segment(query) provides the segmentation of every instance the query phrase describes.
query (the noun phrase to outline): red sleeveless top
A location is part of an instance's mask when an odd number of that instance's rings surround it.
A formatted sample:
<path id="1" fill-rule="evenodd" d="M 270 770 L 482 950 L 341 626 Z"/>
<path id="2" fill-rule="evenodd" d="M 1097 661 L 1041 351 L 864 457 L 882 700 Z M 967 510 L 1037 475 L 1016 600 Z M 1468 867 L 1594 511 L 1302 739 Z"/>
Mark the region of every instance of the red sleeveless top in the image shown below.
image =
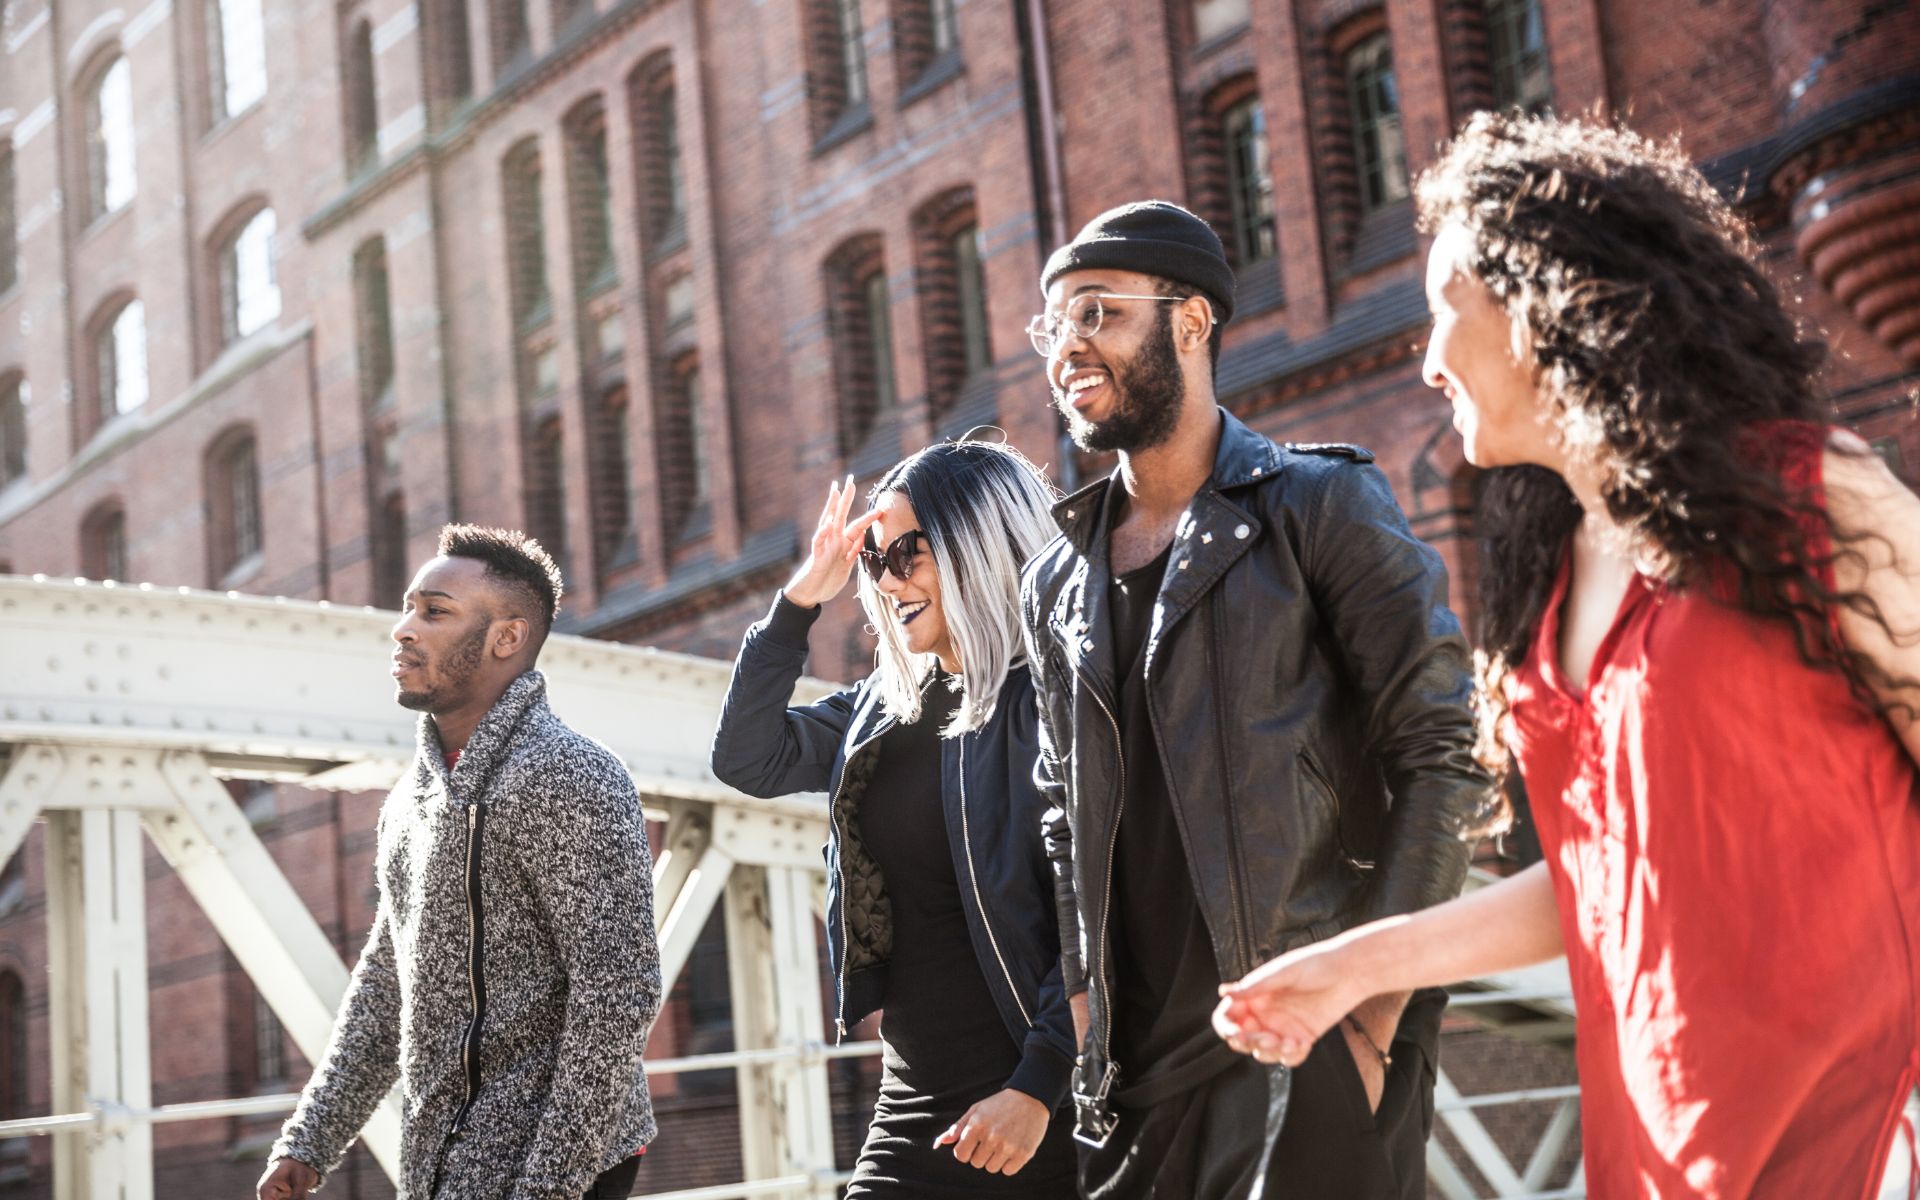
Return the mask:
<path id="1" fill-rule="evenodd" d="M 1729 607 L 1699 590 L 1676 590 L 1636 577 L 1595 656 L 1584 695 L 1568 686 L 1558 667 L 1559 626 L 1570 577 L 1565 560 L 1528 657 L 1511 679 L 1513 738 L 1556 893 L 1577 1011 L 1586 1185 L 1595 1200 L 1647 1196 L 1854 1200 L 1871 1194 L 1887 1161 L 1902 1102 L 1920 1076 L 1920 793 L 1914 762 L 1888 724 L 1855 699 L 1841 674 L 1804 665 L 1789 627 Z M 1825 431 L 1810 425 L 1768 429 L 1783 475 L 1819 499 Z"/>

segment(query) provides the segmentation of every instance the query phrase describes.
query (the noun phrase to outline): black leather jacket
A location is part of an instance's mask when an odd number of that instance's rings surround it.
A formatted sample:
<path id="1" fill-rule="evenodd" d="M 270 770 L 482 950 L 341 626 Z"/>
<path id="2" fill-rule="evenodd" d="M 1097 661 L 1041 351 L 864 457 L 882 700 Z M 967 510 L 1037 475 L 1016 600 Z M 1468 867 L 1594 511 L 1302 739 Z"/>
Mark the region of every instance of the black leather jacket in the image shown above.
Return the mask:
<path id="1" fill-rule="evenodd" d="M 1437 554 L 1414 537 L 1371 453 L 1348 445 L 1279 447 L 1224 412 L 1214 469 L 1178 524 L 1145 653 L 1149 713 L 1194 885 L 1223 979 L 1236 979 L 1267 958 L 1373 918 L 1415 910 L 1453 897 L 1462 885 L 1470 854 L 1461 831 L 1486 803 L 1490 782 L 1473 760 L 1468 649 L 1446 601 L 1446 571 Z M 1084 1101 L 1102 1100 L 1116 1080 L 1108 1043 L 1106 926 L 1112 856 L 1127 769 L 1120 743 L 1108 597 L 1108 545 L 1118 488 L 1104 479 L 1063 500 L 1054 513 L 1064 532 L 1026 567 L 1022 610 L 1042 709 L 1043 759 L 1036 776 L 1053 804 L 1046 818 L 1070 992 L 1091 983 L 1091 1026 L 1075 1091 Z"/>
<path id="2" fill-rule="evenodd" d="M 1028 671 L 1016 665 L 1003 686 L 993 715 L 983 728 L 942 742 L 942 801 L 966 920 L 981 969 L 1007 1030 L 1021 1052 L 1021 1063 L 1007 1083 L 1054 1108 L 1067 1094 L 1075 1052 L 1075 1038 L 1062 971 L 1052 878 L 1043 838 L 1044 798 L 1035 785 L 1036 709 Z M 830 793 L 827 930 L 829 955 L 835 971 L 837 1032 L 881 1006 L 892 949 L 891 910 L 880 868 L 864 847 L 857 818 L 861 797 L 877 759 L 877 738 L 894 724 L 870 679 L 805 707 L 786 707 L 807 655 L 807 633 L 819 613 L 781 599 L 745 636 L 714 738 L 711 765 L 718 779 L 752 796 L 773 796 L 806 790 Z"/>

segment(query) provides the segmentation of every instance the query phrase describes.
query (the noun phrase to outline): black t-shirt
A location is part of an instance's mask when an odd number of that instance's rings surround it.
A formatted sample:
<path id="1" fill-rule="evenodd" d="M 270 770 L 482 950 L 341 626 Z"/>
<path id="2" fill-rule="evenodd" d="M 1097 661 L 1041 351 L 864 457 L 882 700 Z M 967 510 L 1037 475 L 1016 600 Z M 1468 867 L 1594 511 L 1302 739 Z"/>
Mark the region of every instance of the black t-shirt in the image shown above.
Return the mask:
<path id="1" fill-rule="evenodd" d="M 1233 1053 L 1211 1030 L 1221 980 L 1204 917 L 1197 901 L 1167 783 L 1166 770 L 1147 710 L 1144 654 L 1159 588 L 1170 554 L 1171 545 L 1151 563 L 1111 580 L 1110 595 L 1115 663 L 1121 685 L 1119 720 L 1125 761 L 1125 790 L 1115 845 L 1109 940 L 1116 994 L 1111 1000 L 1114 1060 L 1121 1066 L 1120 1087 L 1139 1083 L 1150 1070 L 1156 1075 L 1210 1057 L 1216 1070 L 1232 1063 Z M 1213 1071 L 1196 1067 L 1191 1083 L 1203 1082 Z"/>
<path id="2" fill-rule="evenodd" d="M 946 675 L 939 673 L 923 690 L 923 710 L 917 722 L 893 727 L 881 736 L 878 763 L 861 798 L 857 818 L 866 847 L 879 864 L 892 911 L 893 937 L 880 1035 L 889 1047 L 888 1066 L 918 1094 L 943 1102 L 997 1090 L 1019 1063 L 1019 1047 L 1012 1041 L 980 968 L 963 909 L 960 888 L 970 883 L 957 875 L 942 799 L 940 730 L 953 718 L 959 700 Z"/>

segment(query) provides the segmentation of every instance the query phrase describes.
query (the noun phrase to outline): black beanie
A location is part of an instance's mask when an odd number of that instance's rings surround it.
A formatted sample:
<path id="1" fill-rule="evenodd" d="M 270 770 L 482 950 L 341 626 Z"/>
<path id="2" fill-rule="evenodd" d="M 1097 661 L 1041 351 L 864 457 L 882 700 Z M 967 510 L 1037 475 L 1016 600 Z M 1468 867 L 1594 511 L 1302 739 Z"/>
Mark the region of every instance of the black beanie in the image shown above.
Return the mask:
<path id="1" fill-rule="evenodd" d="M 1070 271 L 1092 268 L 1119 269 L 1157 276 L 1196 288 L 1213 302 L 1217 321 L 1224 326 L 1233 315 L 1235 282 L 1219 237 L 1204 219 L 1169 201 L 1151 200 L 1130 203 L 1112 209 L 1091 220 L 1070 243 L 1059 248 L 1048 258 L 1040 283 L 1043 295 L 1058 277 Z"/>

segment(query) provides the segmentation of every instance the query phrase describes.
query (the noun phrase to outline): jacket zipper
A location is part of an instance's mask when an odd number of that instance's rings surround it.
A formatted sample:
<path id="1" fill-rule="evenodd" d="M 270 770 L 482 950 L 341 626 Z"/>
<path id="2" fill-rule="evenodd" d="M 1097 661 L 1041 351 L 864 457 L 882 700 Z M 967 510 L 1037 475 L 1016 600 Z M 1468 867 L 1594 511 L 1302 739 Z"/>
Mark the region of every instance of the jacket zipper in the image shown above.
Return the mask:
<path id="1" fill-rule="evenodd" d="M 839 915 L 840 933 L 840 953 L 837 968 L 837 984 L 835 1026 L 837 1045 L 843 1043 L 847 1032 L 845 1013 L 847 987 L 847 960 L 850 954 L 850 945 L 846 912 L 849 900 L 844 863 L 846 843 L 839 826 L 838 805 L 845 782 L 845 767 L 843 764 L 841 780 L 829 800 L 830 828 L 839 844 L 833 857 L 835 871 L 838 876 L 841 910 Z"/>
<path id="2" fill-rule="evenodd" d="M 1230 855 L 1227 872 L 1231 909 L 1236 941 L 1236 952 L 1241 960 L 1236 964 L 1243 975 L 1252 968 L 1253 949 L 1248 934 L 1251 919 L 1243 913 L 1243 902 L 1238 879 L 1238 868 L 1243 860 L 1238 821 L 1231 788 L 1230 765 L 1227 758 L 1224 733 L 1217 720 L 1214 724 L 1216 748 L 1228 812 L 1228 832 Z M 1218 618 L 1221 592 L 1217 589 L 1211 594 L 1215 620 L 1207 641 L 1215 687 L 1215 697 L 1228 696 L 1221 670 L 1221 657 L 1218 651 Z"/>
<path id="3" fill-rule="evenodd" d="M 1107 936 L 1109 927 L 1114 859 L 1117 852 L 1118 824 L 1124 809 L 1126 772 L 1123 741 L 1117 720 L 1090 680 L 1075 666 L 1073 670 L 1108 720 L 1113 731 L 1118 771 L 1118 796 L 1110 835 L 1104 884 L 1099 934 L 1096 940 L 1101 981 L 1111 988 L 1112 984 L 1107 978 L 1108 959 Z M 1103 1022 L 1101 1047 L 1103 1061 L 1111 1070 L 1111 1020 Z"/>
<path id="4" fill-rule="evenodd" d="M 1024 1022 L 1031 1028 L 1033 1024 L 998 945 L 981 894 L 971 850 L 966 791 L 966 753 L 967 735 L 963 734 L 960 741 L 959 754 L 960 794 L 960 811 L 962 819 L 963 848 L 975 901 L 991 947 Z"/>
<path id="5" fill-rule="evenodd" d="M 1298 757 L 1305 771 L 1324 789 L 1333 808 L 1333 832 L 1340 855 L 1345 864 L 1357 873 L 1362 875 L 1373 870 L 1376 864 L 1373 860 L 1363 860 L 1353 855 L 1345 843 L 1342 825 L 1342 807 L 1339 794 L 1325 773 L 1310 755 L 1302 751 Z"/>
<path id="6" fill-rule="evenodd" d="M 480 805 L 473 803 L 467 806 L 466 895 L 469 924 L 468 976 L 472 1016 L 463 1042 L 462 1055 L 466 1086 L 465 1097 L 452 1122 L 450 1136 L 457 1138 L 461 1133 L 480 1086 L 478 1051 L 484 1011 L 483 950 L 483 916 L 480 886 Z"/>

